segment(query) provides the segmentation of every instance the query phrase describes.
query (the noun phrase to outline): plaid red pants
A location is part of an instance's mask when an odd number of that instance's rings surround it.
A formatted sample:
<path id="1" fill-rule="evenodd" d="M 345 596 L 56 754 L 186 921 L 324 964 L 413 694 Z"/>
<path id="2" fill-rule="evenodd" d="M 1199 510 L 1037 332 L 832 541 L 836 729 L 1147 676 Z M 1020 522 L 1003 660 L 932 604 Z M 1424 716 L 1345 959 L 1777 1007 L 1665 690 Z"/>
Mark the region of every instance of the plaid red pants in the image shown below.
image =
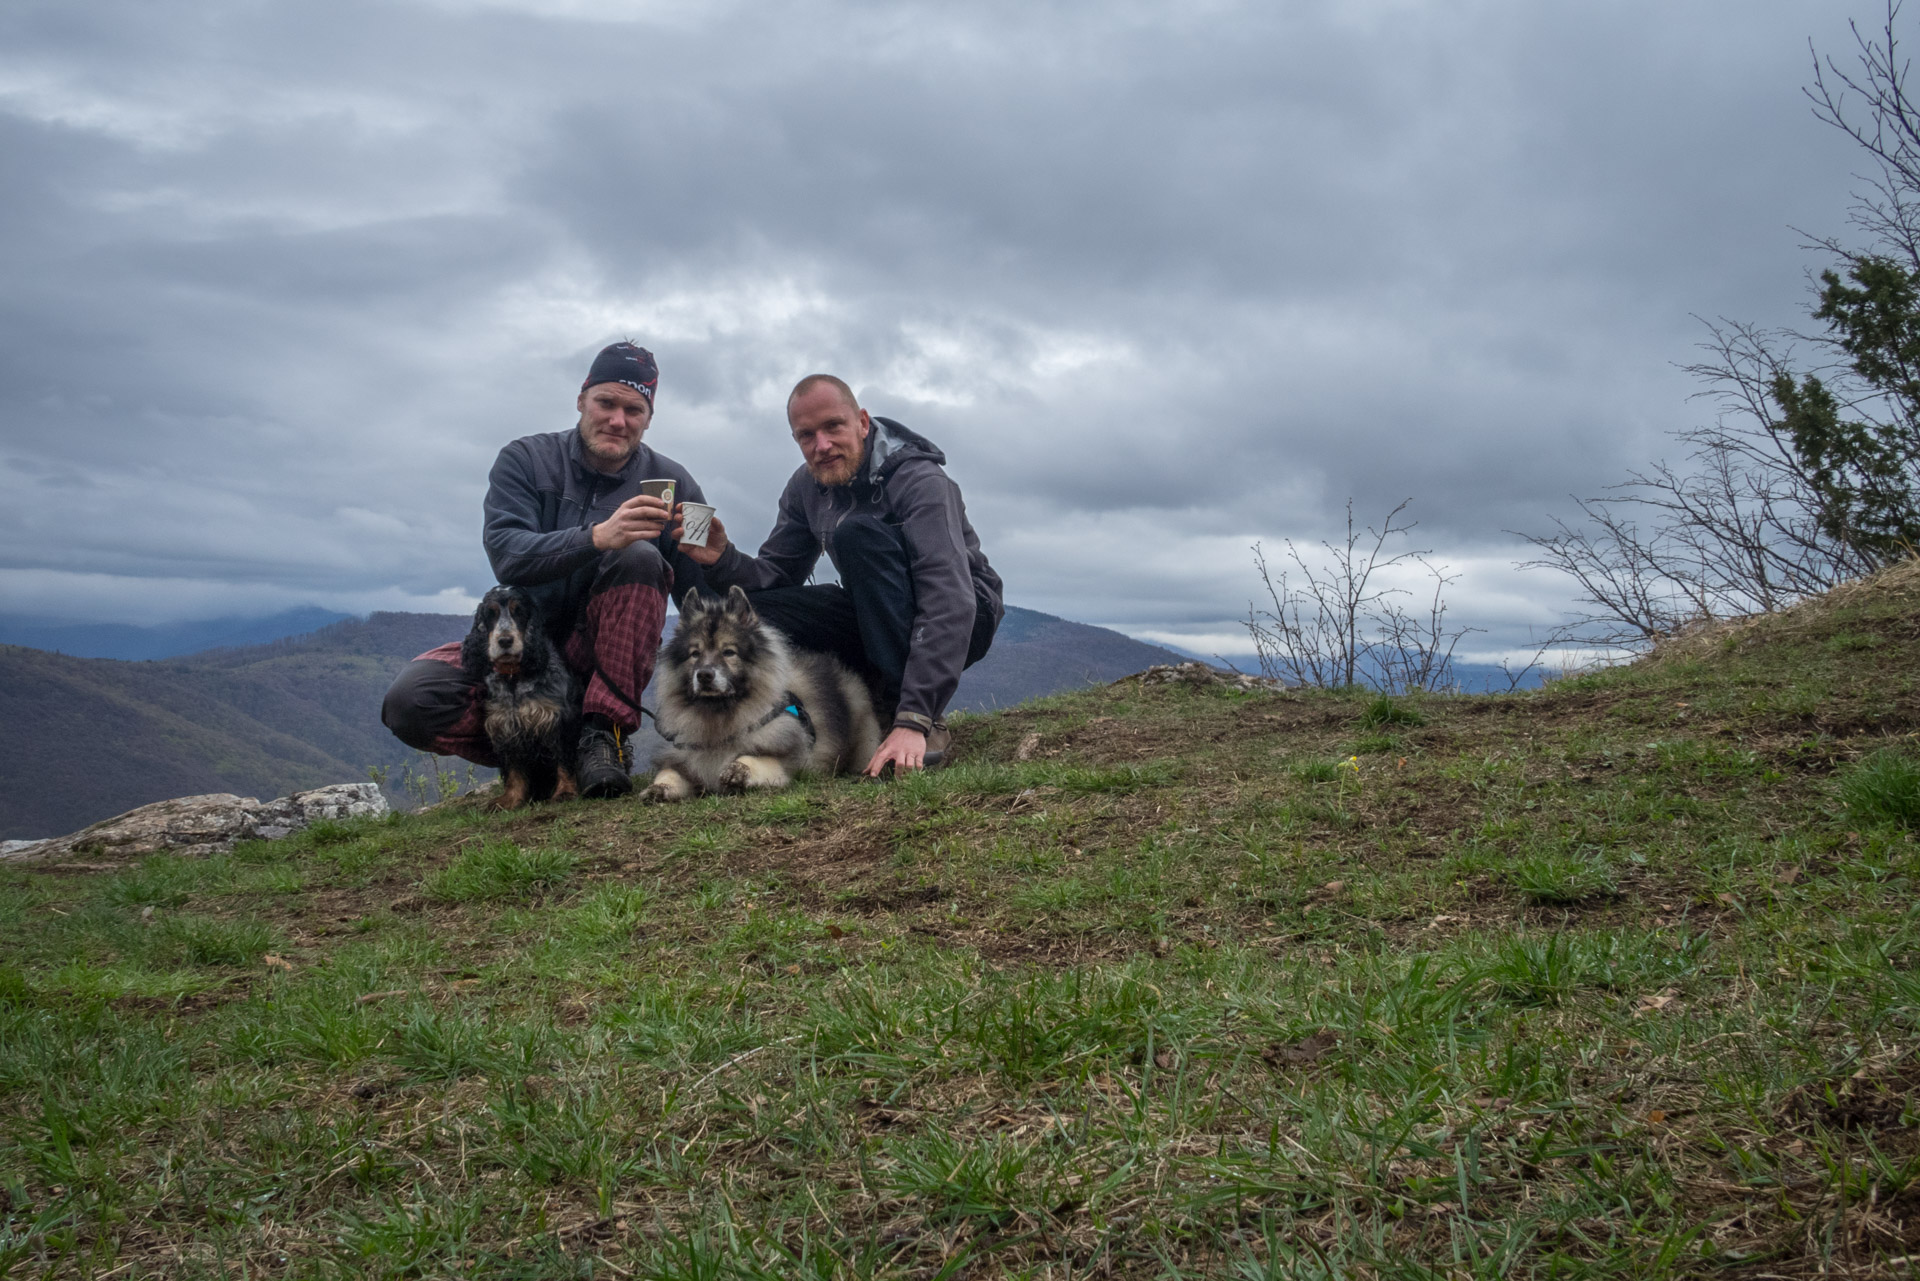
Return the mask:
<path id="1" fill-rule="evenodd" d="M 583 712 L 603 715 L 629 735 L 640 727 L 639 703 L 655 667 L 673 573 L 650 546 L 635 545 L 642 550 L 607 554 L 575 629 L 562 646 L 562 656 L 585 688 Z M 388 692 L 382 709 L 382 721 L 404 742 L 418 750 L 460 757 L 489 768 L 499 765 L 483 727 L 485 684 L 471 679 L 460 665 L 460 642 L 450 642 L 420 655 L 404 668 Z"/>

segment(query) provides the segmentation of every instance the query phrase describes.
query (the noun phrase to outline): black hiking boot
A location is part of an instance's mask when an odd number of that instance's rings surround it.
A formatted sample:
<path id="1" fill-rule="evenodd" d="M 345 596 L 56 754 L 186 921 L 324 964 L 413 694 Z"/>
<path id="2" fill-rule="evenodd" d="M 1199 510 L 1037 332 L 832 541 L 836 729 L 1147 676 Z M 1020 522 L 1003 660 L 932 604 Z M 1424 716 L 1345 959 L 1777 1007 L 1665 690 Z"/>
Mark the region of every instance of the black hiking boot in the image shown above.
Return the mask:
<path id="1" fill-rule="evenodd" d="M 628 794 L 632 788 L 630 773 L 632 758 L 630 746 L 624 734 L 603 716 L 591 715 L 585 718 L 579 739 L 576 775 L 581 796 L 589 798 L 612 798 Z"/>

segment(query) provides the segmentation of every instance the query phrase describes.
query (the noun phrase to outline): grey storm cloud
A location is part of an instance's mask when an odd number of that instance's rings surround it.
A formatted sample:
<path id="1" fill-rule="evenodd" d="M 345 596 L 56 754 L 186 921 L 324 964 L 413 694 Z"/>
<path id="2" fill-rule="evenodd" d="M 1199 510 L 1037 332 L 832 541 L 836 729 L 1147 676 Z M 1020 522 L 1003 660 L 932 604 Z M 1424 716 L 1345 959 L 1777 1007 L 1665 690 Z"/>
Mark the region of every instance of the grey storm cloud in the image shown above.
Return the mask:
<path id="1" fill-rule="evenodd" d="M 1161 636 L 1227 634 L 1255 585 L 1248 545 L 1328 533 L 1350 496 L 1370 515 L 1412 495 L 1425 544 L 1467 572 L 1457 607 L 1498 635 L 1552 618 L 1561 587 L 1514 571 L 1512 537 L 1662 452 L 1705 413 L 1683 373 L 1704 314 L 1786 323 L 1804 315 L 1805 230 L 1842 232 L 1855 157 L 1807 111 L 1808 43 L 1845 55 L 1847 15 L 1830 4 L 1228 3 L 1073 5 L 515 3 L 18 2 L 0 15 L 0 599 L 14 608 L 133 620 L 217 605 L 453 608 L 486 586 L 477 511 L 491 457 L 507 438 L 569 425 L 578 377 L 597 345 L 629 336 L 657 350 L 664 375 L 653 444 L 692 467 L 743 542 L 763 535 L 792 455 L 779 406 L 796 376 L 824 367 L 943 445 L 1013 602 Z"/>

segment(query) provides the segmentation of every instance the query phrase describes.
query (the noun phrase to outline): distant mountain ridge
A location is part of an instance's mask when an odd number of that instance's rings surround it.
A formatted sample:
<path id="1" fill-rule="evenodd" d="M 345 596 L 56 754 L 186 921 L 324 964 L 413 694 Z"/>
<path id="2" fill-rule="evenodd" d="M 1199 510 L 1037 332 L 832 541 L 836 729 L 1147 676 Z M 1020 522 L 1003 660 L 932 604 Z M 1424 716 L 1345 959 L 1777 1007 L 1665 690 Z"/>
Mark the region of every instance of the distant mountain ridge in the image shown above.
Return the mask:
<path id="1" fill-rule="evenodd" d="M 1153 665 L 1185 661 L 1182 656 L 1160 646 L 1142 642 L 1106 628 L 1072 622 L 1032 610 L 1009 606 L 988 656 L 964 673 L 952 709 L 977 712 L 1016 704 L 1027 699 L 1115 679 Z"/>
<path id="2" fill-rule="evenodd" d="M 464 635 L 471 621 L 462 615 L 375 613 L 368 618 L 339 620 L 303 635 L 144 662 L 82 657 L 14 645 L 0 645 L 0 839 L 56 836 L 149 802 L 190 794 L 225 791 L 265 798 L 324 784 L 365 780 L 369 766 L 395 766 L 413 755 L 379 723 L 380 700 L 398 669 L 415 655 Z M 992 652 L 964 676 L 955 710 L 986 709 L 1114 678 L 1178 656 L 1110 631 L 1011 606 Z"/>
<path id="3" fill-rule="evenodd" d="M 85 623 L 38 615 L 0 614 L 0 645 L 23 646 L 77 657 L 143 660 L 175 657 L 223 647 L 249 646 L 307 633 L 355 616 L 314 606 L 303 606 L 262 618 L 227 617 L 162 624 Z"/>

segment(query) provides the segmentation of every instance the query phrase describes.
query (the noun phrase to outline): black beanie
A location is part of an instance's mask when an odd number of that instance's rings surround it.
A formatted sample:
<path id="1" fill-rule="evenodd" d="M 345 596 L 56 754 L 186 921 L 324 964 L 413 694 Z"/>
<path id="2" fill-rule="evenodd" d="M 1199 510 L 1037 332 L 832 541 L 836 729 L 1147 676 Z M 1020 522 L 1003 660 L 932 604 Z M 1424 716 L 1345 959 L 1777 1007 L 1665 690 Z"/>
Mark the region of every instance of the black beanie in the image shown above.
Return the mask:
<path id="1" fill-rule="evenodd" d="M 582 392 L 595 385 L 608 382 L 621 383 L 643 394 L 651 406 L 654 400 L 658 379 L 657 365 L 651 352 L 633 343 L 623 341 L 608 346 L 598 353 L 581 388 Z"/>

